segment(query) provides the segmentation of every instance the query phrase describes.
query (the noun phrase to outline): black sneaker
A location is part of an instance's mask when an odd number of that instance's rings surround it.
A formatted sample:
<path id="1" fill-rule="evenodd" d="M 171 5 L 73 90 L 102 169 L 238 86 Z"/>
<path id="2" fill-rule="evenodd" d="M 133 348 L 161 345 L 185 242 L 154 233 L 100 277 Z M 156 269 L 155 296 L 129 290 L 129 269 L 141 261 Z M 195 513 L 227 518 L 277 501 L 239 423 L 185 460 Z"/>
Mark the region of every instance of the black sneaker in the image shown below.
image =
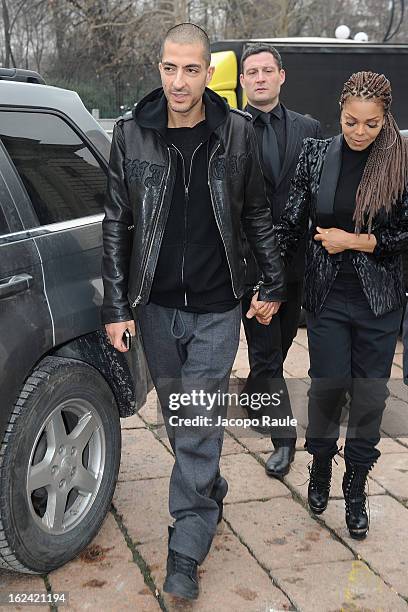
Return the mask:
<path id="1" fill-rule="evenodd" d="M 194 559 L 179 553 L 169 548 L 167 562 L 167 573 L 163 588 L 164 592 L 183 598 L 192 600 L 198 598 L 199 591 L 197 573 L 198 564 Z M 169 544 L 174 527 L 169 527 Z"/>

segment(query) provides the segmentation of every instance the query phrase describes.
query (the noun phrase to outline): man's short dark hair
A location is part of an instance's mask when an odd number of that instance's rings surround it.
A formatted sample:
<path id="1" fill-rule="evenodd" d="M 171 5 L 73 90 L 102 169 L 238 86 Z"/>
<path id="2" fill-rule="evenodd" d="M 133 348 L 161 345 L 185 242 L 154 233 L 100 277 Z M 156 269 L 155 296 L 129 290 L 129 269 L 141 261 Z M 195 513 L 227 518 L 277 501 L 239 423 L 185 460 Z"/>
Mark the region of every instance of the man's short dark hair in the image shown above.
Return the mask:
<path id="1" fill-rule="evenodd" d="M 164 45 L 166 41 L 170 41 L 181 44 L 190 44 L 201 43 L 203 47 L 203 55 L 208 67 L 211 62 L 211 56 L 210 41 L 206 32 L 200 27 L 192 23 L 182 23 L 174 26 L 167 31 L 161 46 L 160 55 L 160 59 L 163 59 Z"/>
<path id="2" fill-rule="evenodd" d="M 281 56 L 277 49 L 271 45 L 263 43 L 257 43 L 248 46 L 244 51 L 241 57 L 241 73 L 245 72 L 244 71 L 244 64 L 245 60 L 249 57 L 263 52 L 270 53 L 275 59 L 280 71 L 283 67 L 283 65 Z"/>

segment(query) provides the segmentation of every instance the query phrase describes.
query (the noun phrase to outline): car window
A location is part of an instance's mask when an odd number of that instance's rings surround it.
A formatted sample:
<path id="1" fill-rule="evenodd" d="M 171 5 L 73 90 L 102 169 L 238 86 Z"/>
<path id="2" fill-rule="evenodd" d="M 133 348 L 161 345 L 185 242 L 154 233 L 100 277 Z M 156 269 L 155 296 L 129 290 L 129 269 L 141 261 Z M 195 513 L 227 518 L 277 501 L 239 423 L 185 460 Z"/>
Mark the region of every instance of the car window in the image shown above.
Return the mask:
<path id="1" fill-rule="evenodd" d="M 1 207 L 0 205 L 0 236 L 9 233 L 9 229 L 5 216 Z"/>
<path id="2" fill-rule="evenodd" d="M 55 115 L 44 113 L 10 112 L 1 112 L 0 117 L 0 137 L 14 164 L 28 193 L 41 225 L 74 219 L 103 212 L 103 204 L 106 187 L 106 175 L 95 157 L 87 146 L 65 121 Z"/>

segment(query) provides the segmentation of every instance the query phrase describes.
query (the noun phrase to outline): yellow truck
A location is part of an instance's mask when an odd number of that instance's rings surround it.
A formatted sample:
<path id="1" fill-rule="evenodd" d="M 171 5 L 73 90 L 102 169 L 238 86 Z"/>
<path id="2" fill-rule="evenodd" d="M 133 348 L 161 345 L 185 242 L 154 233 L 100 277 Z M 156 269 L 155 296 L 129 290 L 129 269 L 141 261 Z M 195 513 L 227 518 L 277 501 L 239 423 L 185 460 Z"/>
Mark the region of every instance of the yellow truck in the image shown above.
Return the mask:
<path id="1" fill-rule="evenodd" d="M 351 40 L 344 40 L 321 38 L 276 38 L 272 39 L 232 40 L 219 41 L 212 45 L 212 63 L 216 68 L 210 87 L 226 99 L 232 107 L 243 108 L 246 102 L 239 81 L 241 55 L 247 46 L 254 43 L 269 43 L 276 47 L 281 53 L 286 74 L 286 81 L 282 89 L 282 102 L 289 108 L 303 114 L 308 114 L 321 122 L 323 133 L 327 137 L 338 133 L 338 100 L 343 84 L 352 73 L 361 70 L 370 70 L 383 73 L 390 79 L 393 90 L 393 113 L 401 129 L 408 128 L 408 106 L 406 102 L 408 94 L 408 45 L 396 45 L 358 42 Z"/>

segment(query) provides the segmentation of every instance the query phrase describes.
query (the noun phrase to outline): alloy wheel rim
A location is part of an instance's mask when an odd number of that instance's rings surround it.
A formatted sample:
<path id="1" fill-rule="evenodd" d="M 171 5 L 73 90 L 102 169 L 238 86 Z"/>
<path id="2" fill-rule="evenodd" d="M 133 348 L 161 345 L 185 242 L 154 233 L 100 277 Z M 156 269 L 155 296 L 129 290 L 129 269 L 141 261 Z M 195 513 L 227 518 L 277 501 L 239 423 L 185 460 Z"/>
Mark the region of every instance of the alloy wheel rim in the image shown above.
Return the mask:
<path id="1" fill-rule="evenodd" d="M 31 515 L 37 525 L 48 534 L 57 535 L 66 533 L 76 527 L 84 518 L 93 504 L 99 490 L 104 471 L 106 459 L 106 444 L 104 428 L 100 416 L 92 403 L 82 398 L 73 398 L 60 403 L 50 414 L 38 432 L 29 459 L 26 482 L 26 494 Z"/>

